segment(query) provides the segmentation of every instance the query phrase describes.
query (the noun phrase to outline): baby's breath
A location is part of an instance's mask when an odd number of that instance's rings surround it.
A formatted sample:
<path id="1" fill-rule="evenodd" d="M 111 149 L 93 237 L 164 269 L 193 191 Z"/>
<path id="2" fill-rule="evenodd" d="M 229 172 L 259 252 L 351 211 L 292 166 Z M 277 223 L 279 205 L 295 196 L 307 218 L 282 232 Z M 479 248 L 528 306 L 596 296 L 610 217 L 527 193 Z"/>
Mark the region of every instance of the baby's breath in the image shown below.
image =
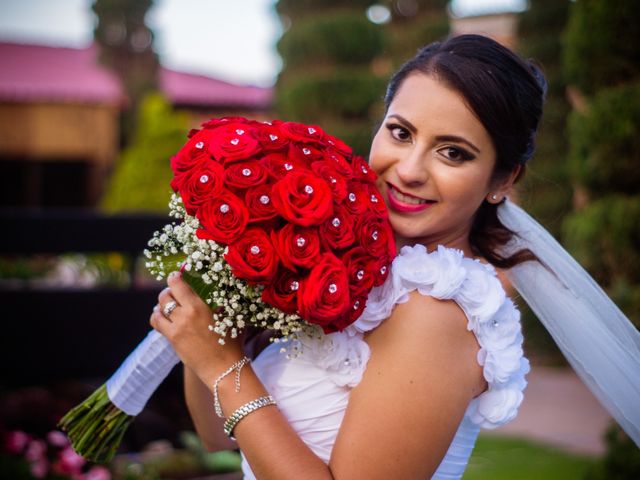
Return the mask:
<path id="1" fill-rule="evenodd" d="M 248 325 L 276 331 L 283 338 L 295 338 L 297 334 L 310 327 L 298 315 L 285 313 L 263 302 L 261 296 L 264 287 L 260 285 L 250 285 L 234 276 L 224 258 L 229 248 L 210 240 L 200 239 L 195 235 L 200 226 L 196 217 L 187 214 L 179 195 L 173 194 L 169 203 L 170 215 L 175 221 L 164 226 L 162 230 L 154 233 L 143 253 L 146 259 L 146 268 L 159 280 L 165 279 L 169 273 L 178 267 L 201 279 L 204 284 L 213 287 L 208 289 L 209 293 L 203 300 L 212 307 L 213 332 L 219 335 L 219 343 L 223 344 L 226 337 L 236 338 Z"/>

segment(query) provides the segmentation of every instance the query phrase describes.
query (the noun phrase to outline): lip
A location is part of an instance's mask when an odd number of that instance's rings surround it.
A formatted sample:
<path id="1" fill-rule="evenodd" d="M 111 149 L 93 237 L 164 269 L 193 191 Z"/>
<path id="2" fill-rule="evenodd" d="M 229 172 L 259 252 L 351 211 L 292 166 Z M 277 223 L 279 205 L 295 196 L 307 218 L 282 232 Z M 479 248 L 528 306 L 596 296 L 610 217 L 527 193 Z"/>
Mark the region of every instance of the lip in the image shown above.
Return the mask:
<path id="1" fill-rule="evenodd" d="M 401 213 L 414 213 L 423 211 L 427 209 L 436 203 L 432 201 L 428 201 L 428 203 L 415 205 L 402 202 L 397 199 L 392 195 L 391 191 L 395 190 L 405 195 L 414 197 L 412 195 L 408 194 L 401 191 L 391 184 L 387 182 L 387 192 L 388 206 L 392 209 Z"/>

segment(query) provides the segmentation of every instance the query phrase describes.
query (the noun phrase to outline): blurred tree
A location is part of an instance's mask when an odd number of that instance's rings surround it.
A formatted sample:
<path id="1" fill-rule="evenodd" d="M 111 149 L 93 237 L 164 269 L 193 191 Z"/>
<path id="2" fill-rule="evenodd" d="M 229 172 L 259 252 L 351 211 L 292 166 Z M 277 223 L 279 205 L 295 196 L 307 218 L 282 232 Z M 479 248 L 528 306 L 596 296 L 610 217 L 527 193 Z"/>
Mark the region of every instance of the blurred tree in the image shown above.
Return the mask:
<path id="1" fill-rule="evenodd" d="M 622 0 L 612 3 L 601 0 L 581 0 L 572 4 L 566 37 L 565 70 L 570 86 L 574 107 L 569 119 L 569 157 L 570 173 L 575 185 L 574 204 L 575 210 L 565 221 L 563 226 L 565 243 L 600 283 L 606 287 L 614 299 L 636 324 L 640 326 L 640 225 L 640 194 L 638 187 L 640 180 L 640 136 L 640 54 L 637 47 L 640 43 L 640 13 L 634 0 Z"/>
<path id="2" fill-rule="evenodd" d="M 373 114 L 383 95 L 386 79 L 375 75 L 372 68 L 374 61 L 382 52 L 384 45 L 383 28 L 372 23 L 365 17 L 366 8 L 376 2 L 369 0 L 358 0 L 351 2 L 332 0 L 280 0 L 277 9 L 287 29 L 277 46 L 285 64 L 278 80 L 276 105 L 280 115 L 286 119 L 319 124 L 328 132 L 341 138 L 353 147 L 354 151 L 362 155 L 368 154 L 374 123 Z"/>
<path id="3" fill-rule="evenodd" d="M 534 158 L 527 166 L 527 173 L 522 184 L 518 185 L 519 200 L 556 238 L 560 237 L 563 218 L 570 212 L 572 198 L 569 179 L 567 159 L 568 145 L 566 137 L 566 124 L 570 106 L 566 98 L 566 87 L 562 65 L 562 36 L 567 23 L 570 4 L 570 0 L 530 0 L 528 9 L 519 15 L 518 34 L 518 50 L 526 58 L 531 58 L 542 68 L 548 83 L 548 90 L 542 119 L 537 138 L 537 150 Z M 544 361 L 554 363 L 561 361 L 562 357 L 547 331 L 528 308 L 522 304 L 524 326 L 527 350 L 539 359 L 544 356 Z"/>
<path id="4" fill-rule="evenodd" d="M 138 113 L 136 132 L 128 147 L 123 150 L 118 160 L 116 168 L 102 203 L 103 208 L 109 212 L 132 211 L 144 211 L 169 212 L 167 207 L 171 192 L 169 185 L 172 175 L 170 159 L 182 146 L 187 140 L 186 136 L 190 123 L 187 113 L 174 111 L 169 103 L 160 94 L 149 94 L 142 101 Z"/>
<path id="5" fill-rule="evenodd" d="M 128 139 L 134 127 L 134 121 L 138 105 L 144 95 L 156 87 L 159 63 L 156 55 L 153 50 L 153 34 L 145 23 L 145 17 L 154 0 L 96 0 L 92 7 L 97 17 L 98 21 L 94 30 L 94 38 L 100 48 L 100 61 L 114 71 L 119 77 L 123 84 L 129 100 L 129 108 L 123 118 L 122 129 L 123 139 Z"/>

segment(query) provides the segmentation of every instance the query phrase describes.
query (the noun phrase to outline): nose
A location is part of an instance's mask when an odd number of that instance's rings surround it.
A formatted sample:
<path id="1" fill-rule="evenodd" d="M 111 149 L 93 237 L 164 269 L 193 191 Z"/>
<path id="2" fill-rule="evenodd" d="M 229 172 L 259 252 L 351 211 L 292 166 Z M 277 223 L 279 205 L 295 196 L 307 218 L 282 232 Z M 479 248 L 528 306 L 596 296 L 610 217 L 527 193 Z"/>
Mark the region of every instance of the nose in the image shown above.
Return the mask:
<path id="1" fill-rule="evenodd" d="M 399 179 L 407 186 L 417 186 L 426 183 L 428 179 L 428 168 L 426 154 L 425 152 L 418 148 L 413 148 L 409 151 L 406 151 L 404 156 L 398 159 L 395 166 L 396 173 Z"/>

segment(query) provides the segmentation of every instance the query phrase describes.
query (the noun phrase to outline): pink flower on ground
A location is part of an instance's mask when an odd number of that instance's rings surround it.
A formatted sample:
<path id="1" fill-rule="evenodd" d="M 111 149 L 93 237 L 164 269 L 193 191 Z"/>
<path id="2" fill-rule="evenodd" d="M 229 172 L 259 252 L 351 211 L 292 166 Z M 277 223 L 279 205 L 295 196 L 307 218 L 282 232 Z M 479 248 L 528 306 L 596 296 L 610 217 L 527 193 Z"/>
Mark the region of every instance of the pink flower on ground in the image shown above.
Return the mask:
<path id="1" fill-rule="evenodd" d="M 24 456 L 28 461 L 33 462 L 45 461 L 47 448 L 45 442 L 41 440 L 33 440 L 28 444 L 27 449 Z"/>
<path id="2" fill-rule="evenodd" d="M 22 431 L 12 431 L 7 434 L 5 438 L 5 447 L 8 452 L 14 454 L 18 454 L 22 452 L 30 441 L 30 436 Z"/>
<path id="3" fill-rule="evenodd" d="M 86 461 L 73 450 L 71 446 L 68 446 L 58 453 L 58 460 L 54 466 L 55 471 L 62 474 L 79 474 Z"/>
<path id="4" fill-rule="evenodd" d="M 34 478 L 43 478 L 47 475 L 49 467 L 49 463 L 43 458 L 30 463 L 30 471 Z"/>
<path id="5" fill-rule="evenodd" d="M 87 472 L 82 480 L 111 480 L 111 475 L 110 471 L 106 468 L 101 466 L 94 466 Z"/>
<path id="6" fill-rule="evenodd" d="M 61 448 L 65 447 L 70 443 L 66 435 L 59 431 L 55 430 L 51 431 L 47 434 L 47 441 L 53 446 Z"/>

